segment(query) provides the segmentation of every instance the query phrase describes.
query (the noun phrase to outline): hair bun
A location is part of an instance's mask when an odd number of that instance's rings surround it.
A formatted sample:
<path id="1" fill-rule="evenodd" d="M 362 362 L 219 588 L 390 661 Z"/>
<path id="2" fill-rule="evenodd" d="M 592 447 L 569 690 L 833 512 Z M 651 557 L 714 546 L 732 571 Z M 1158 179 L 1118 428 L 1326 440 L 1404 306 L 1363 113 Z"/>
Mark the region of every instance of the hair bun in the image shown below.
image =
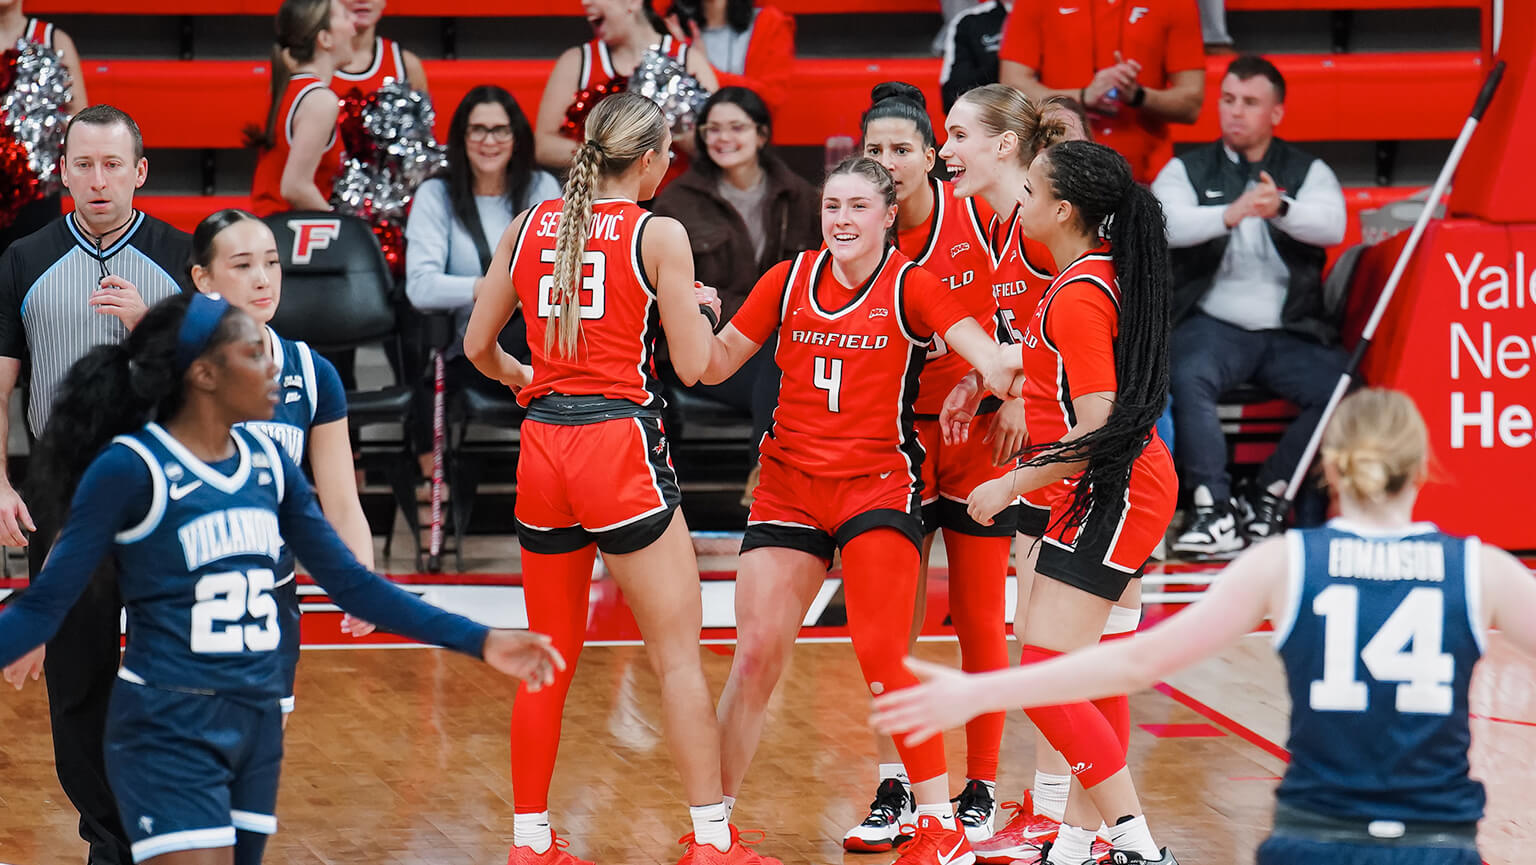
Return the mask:
<path id="1" fill-rule="evenodd" d="M 926 109 L 926 97 L 921 89 L 909 83 L 901 81 L 887 81 L 876 85 L 872 88 L 870 96 L 872 106 L 888 99 L 903 99 L 913 103 L 922 108 Z"/>

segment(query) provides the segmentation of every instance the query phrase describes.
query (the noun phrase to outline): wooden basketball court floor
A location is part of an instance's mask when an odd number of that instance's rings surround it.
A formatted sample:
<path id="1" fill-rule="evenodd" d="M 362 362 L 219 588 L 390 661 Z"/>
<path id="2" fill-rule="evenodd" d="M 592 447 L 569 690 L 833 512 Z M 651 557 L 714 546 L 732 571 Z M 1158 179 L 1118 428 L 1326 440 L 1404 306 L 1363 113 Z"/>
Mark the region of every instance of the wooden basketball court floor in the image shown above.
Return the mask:
<path id="1" fill-rule="evenodd" d="M 504 861 L 513 823 L 507 728 L 514 684 L 474 661 L 443 651 L 380 641 L 360 644 L 336 633 L 338 616 L 319 594 L 309 597 L 297 708 L 288 728 L 277 834 L 266 848 L 269 864 L 492 865 Z M 1273 790 L 1285 765 L 1286 694 L 1267 634 L 1253 634 L 1226 653 L 1132 697 L 1133 734 L 1130 759 L 1155 836 L 1187 865 L 1247 863 L 1270 826 Z M 689 829 L 679 786 L 661 738 L 658 690 L 621 599 L 607 580 L 594 583 L 590 636 L 572 687 L 551 803 L 555 831 L 570 840 L 572 852 L 603 865 L 670 865 L 684 850 L 675 841 Z M 837 620 L 836 586 L 829 586 L 819 622 L 806 629 L 771 709 L 766 735 L 737 807 L 736 825 L 767 831 L 759 850 L 790 863 L 888 864 L 896 856 L 843 854 L 840 836 L 866 812 L 874 787 L 875 761 L 863 680 Z M 1483 858 L 1496 865 L 1526 861 L 1536 833 L 1536 664 L 1506 648 L 1496 636 L 1475 680 L 1473 772 L 1489 786 L 1489 809 L 1480 833 Z M 0 698 L 0 862 L 21 865 L 84 862 L 73 813 L 55 779 L 44 689 L 36 683 Z M 502 540 L 466 564 L 477 573 L 399 578 L 429 599 L 516 625 L 522 594 Z M 700 657 L 716 695 L 730 669 L 732 633 L 718 599 L 729 596 L 730 558 L 705 558 L 706 632 Z M 998 798 L 1016 800 L 1033 778 L 1033 728 L 1018 711 L 1008 714 Z M 920 657 L 958 664 L 958 651 L 943 618 L 944 581 L 936 578 Z M 1179 589 L 1197 589 L 1210 572 L 1173 569 L 1156 583 L 1169 587 L 1147 610 L 1148 623 L 1178 610 Z M 954 732 L 946 738 L 954 790 L 964 781 L 964 737 Z"/>

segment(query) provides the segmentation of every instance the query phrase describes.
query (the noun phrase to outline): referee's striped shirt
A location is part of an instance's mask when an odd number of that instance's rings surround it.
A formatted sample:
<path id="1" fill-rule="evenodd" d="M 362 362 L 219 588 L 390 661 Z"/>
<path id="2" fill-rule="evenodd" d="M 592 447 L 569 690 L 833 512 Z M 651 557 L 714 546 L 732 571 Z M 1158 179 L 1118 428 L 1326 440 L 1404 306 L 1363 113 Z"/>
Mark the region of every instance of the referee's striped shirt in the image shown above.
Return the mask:
<path id="1" fill-rule="evenodd" d="M 126 233 L 98 255 L 96 244 L 80 231 L 72 214 L 67 214 L 12 245 L 0 259 L 0 356 L 31 361 L 27 423 L 34 438 L 41 435 L 50 415 L 55 394 L 69 368 L 93 346 L 123 342 L 129 332 L 116 316 L 97 312 L 87 301 L 99 286 L 103 269 L 134 284 L 148 306 L 182 291 L 190 252 L 190 235 L 140 212 Z"/>

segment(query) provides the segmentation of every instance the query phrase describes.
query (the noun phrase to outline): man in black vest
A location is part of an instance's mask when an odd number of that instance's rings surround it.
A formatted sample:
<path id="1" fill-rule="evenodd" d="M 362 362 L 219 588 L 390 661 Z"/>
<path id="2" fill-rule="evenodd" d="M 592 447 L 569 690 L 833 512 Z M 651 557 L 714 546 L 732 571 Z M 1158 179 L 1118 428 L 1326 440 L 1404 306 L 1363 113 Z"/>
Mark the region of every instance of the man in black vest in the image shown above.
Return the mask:
<path id="1" fill-rule="evenodd" d="M 1322 278 L 1327 246 L 1343 241 L 1347 211 L 1338 179 L 1324 162 L 1273 136 L 1284 113 L 1285 82 L 1273 63 L 1256 56 L 1242 56 L 1231 63 L 1222 81 L 1219 108 L 1222 139 L 1171 160 L 1151 186 L 1165 209 L 1174 270 L 1172 360 L 1172 393 L 1177 462 L 1184 488 L 1192 490 L 1193 518 L 1173 546 L 1177 552 L 1223 553 L 1242 548 L 1246 538 L 1267 536 L 1289 479 L 1345 362 L 1334 319 L 1325 309 Z M 1232 498 L 1217 402 L 1224 390 L 1251 381 L 1300 406 L 1301 412 L 1261 470 L 1254 487 L 1239 504 Z"/>

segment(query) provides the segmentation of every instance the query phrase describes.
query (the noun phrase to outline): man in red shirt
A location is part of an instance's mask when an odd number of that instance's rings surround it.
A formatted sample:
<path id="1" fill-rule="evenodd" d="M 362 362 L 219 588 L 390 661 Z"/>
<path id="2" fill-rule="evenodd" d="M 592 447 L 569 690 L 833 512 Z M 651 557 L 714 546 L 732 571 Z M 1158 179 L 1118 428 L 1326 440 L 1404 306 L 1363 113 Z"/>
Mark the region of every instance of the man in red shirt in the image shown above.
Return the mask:
<path id="1" fill-rule="evenodd" d="M 1000 54 L 1000 80 L 1038 101 L 1057 94 L 1079 99 L 1089 111 L 1094 138 L 1125 155 L 1138 182 L 1149 183 L 1172 156 L 1168 122 L 1193 123 L 1197 119 L 1205 91 L 1205 60 L 1199 14 L 1195 0 L 1016 0 L 1006 23 Z"/>

